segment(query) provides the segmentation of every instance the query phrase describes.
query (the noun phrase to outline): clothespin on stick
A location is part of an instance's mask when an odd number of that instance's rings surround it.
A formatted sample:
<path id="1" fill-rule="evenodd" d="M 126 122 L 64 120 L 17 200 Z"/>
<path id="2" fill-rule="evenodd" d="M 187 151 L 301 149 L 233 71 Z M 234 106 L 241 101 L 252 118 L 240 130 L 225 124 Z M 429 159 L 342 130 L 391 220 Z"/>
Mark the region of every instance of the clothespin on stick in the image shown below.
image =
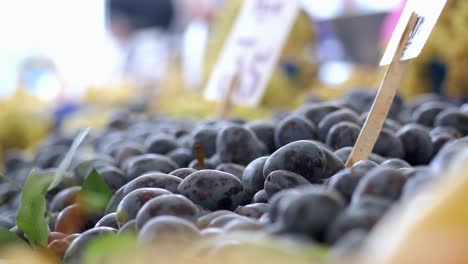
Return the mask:
<path id="1" fill-rule="evenodd" d="M 229 86 L 227 90 L 224 98 L 221 104 L 219 116 L 221 120 L 227 120 L 231 115 L 233 106 L 233 102 L 232 98 L 234 94 L 235 91 L 239 85 L 240 81 L 240 75 L 239 73 L 235 73 L 231 79 Z"/>
<path id="2" fill-rule="evenodd" d="M 419 17 L 416 13 L 412 13 L 404 32 L 399 42 L 397 50 L 393 56 L 391 64 L 389 65 L 367 118 L 354 147 L 346 163 L 346 167 L 350 167 L 358 161 L 368 159 L 368 158 L 372 151 L 380 133 L 383 125 L 394 99 L 407 65 L 407 61 L 401 61 L 401 58 L 405 51 L 410 36 L 416 25 Z"/>

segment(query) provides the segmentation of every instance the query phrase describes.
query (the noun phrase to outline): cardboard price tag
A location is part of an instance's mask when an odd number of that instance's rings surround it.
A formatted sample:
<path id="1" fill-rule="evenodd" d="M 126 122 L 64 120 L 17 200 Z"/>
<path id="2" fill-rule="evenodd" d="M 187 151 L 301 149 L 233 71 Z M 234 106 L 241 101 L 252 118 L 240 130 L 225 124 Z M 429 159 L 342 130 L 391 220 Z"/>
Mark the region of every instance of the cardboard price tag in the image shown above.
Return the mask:
<path id="1" fill-rule="evenodd" d="M 240 13 L 215 66 L 205 91 L 205 98 L 209 100 L 223 101 L 236 74 L 239 79 L 232 92 L 232 103 L 253 106 L 258 105 L 263 95 L 290 31 L 298 14 L 300 5 L 298 0 L 245 0 Z"/>
<path id="2" fill-rule="evenodd" d="M 408 0 L 408 1 L 403 11 L 382 59 L 380 65 L 382 66 L 390 64 L 394 55 L 397 51 L 399 42 L 402 37 L 411 15 L 414 13 L 418 14 L 418 19 L 415 26 L 412 30 L 405 48 L 401 57 L 401 61 L 412 59 L 419 56 L 426 43 L 442 12 L 447 0 Z"/>
<path id="3" fill-rule="evenodd" d="M 367 118 L 353 149 L 346 163 L 346 167 L 350 167 L 358 161 L 367 159 L 372 151 L 374 147 L 397 91 L 406 68 L 407 60 L 419 56 L 446 3 L 446 0 L 408 0 L 407 4 L 395 30 L 385 54 L 381 62 L 382 65 L 389 64 L 385 75 Z"/>

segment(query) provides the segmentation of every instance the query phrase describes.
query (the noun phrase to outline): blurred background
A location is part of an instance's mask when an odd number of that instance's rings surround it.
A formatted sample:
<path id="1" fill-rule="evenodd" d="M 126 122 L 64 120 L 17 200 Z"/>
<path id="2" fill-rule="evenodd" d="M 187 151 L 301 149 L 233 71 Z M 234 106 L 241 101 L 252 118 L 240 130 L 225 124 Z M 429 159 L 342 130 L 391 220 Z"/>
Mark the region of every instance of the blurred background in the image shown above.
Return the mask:
<path id="1" fill-rule="evenodd" d="M 38 2 L 20 0 L 5 2 L 0 10 L 0 29 L 3 36 L 0 45 L 0 96 L 5 97 L 12 94 L 19 85 L 45 100 L 56 100 L 60 97 L 69 98 L 80 98 L 88 88 L 104 86 L 129 77 L 139 82 L 161 80 L 171 64 L 176 60 L 183 64 L 182 76 L 185 84 L 191 88 L 200 88 L 203 74 L 200 69 L 206 57 L 205 50 L 214 18 L 230 0 L 106 0 L 84 0 L 74 3 L 69 3 L 57 0 L 46 0 Z M 337 19 L 330 24 L 338 28 L 335 37 L 331 35 L 324 25 L 319 39 L 321 43 L 317 50 L 321 60 L 332 61 L 352 58 L 374 66 L 378 59 L 376 45 L 379 26 L 383 20 L 383 15 L 397 8 L 402 0 L 384 0 L 380 1 L 364 0 L 333 0 L 329 1 L 305 0 L 304 6 L 311 20 L 310 27 L 325 21 Z M 346 34 L 342 32 L 347 30 L 339 19 L 358 15 L 372 15 L 368 19 L 375 22 L 372 28 L 362 28 L 360 34 Z M 332 63 L 323 68 L 322 78 L 327 82 L 338 83 L 346 79 L 348 66 Z M 366 48 L 368 54 L 359 54 L 364 51 L 357 51 L 356 40 L 361 39 L 361 44 L 368 43 L 361 38 L 375 38 L 371 46 Z M 366 26 L 370 24 L 357 22 L 352 27 Z M 353 54 L 346 54 L 344 45 L 348 45 Z M 339 69 L 339 76 L 332 78 L 326 75 L 333 74 Z M 343 38 L 338 40 L 333 37 Z"/>
<path id="2" fill-rule="evenodd" d="M 201 118 L 215 116 L 220 103 L 204 101 L 203 90 L 226 39 L 243 3 L 241 0 L 84 0 L 72 2 L 56 0 L 31 1 L 17 0 L 3 3 L 0 9 L 0 108 L 0 151 L 16 147 L 27 148 L 52 129 L 71 130 L 85 126 L 102 127 L 115 109 L 137 112 L 155 112 L 175 116 Z M 407 0 L 300 0 L 302 8 L 274 71 L 261 104 L 255 108 L 235 107 L 234 113 L 245 118 L 253 119 L 267 116 L 272 110 L 291 109 L 306 101 L 333 99 L 351 89 L 377 89 L 383 73 L 378 63 Z M 456 101 L 467 101 L 468 76 L 462 71 L 468 67 L 464 58 L 468 58 L 468 41 L 464 22 L 468 17 L 468 3 L 463 0 L 450 0 L 422 55 L 410 63 L 400 90 L 401 96 L 409 98 L 422 93 L 433 92 Z"/>

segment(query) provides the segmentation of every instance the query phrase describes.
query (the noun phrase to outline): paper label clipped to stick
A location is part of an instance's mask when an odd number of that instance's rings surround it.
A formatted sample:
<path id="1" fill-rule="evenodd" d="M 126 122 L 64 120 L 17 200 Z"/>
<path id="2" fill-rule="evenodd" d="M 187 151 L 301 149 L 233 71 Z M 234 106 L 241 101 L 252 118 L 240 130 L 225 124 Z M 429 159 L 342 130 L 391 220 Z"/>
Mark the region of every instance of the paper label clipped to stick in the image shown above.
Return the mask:
<path id="1" fill-rule="evenodd" d="M 261 100 L 284 45 L 293 26 L 300 9 L 299 0 L 244 0 L 243 6 L 235 24 L 220 55 L 208 82 L 205 92 L 206 99 L 211 100 L 222 101 L 229 88 L 234 75 L 239 74 L 239 85 L 233 90 L 232 103 L 253 106 L 258 105 Z"/>
<path id="2" fill-rule="evenodd" d="M 411 33 L 401 58 L 402 61 L 412 59 L 419 56 L 439 18 L 446 4 L 447 0 L 408 0 L 408 1 L 403 11 L 382 59 L 380 63 L 381 66 L 387 65 L 391 63 L 406 26 L 412 14 L 416 13 L 419 17 L 417 22 Z"/>

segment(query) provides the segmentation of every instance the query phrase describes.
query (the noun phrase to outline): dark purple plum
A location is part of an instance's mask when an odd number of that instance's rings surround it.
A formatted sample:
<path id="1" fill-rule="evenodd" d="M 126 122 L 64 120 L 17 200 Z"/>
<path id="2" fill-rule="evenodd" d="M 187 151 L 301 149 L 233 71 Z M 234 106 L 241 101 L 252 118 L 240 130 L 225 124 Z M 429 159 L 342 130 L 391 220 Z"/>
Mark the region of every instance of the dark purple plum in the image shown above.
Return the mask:
<path id="1" fill-rule="evenodd" d="M 210 228 L 222 228 L 232 222 L 238 220 L 252 220 L 248 218 L 237 214 L 228 214 L 226 215 L 221 215 L 212 219 L 209 223 L 207 227 Z"/>
<path id="2" fill-rule="evenodd" d="M 345 208 L 345 203 L 342 197 L 336 192 L 322 188 L 314 187 L 312 188 L 307 188 L 307 190 L 298 195 L 294 195 L 289 199 L 285 200 L 284 208 L 282 213 L 280 213 L 278 223 L 280 226 L 280 233 L 286 233 L 304 235 L 314 238 L 319 239 L 323 236 L 330 225 L 333 221 Z"/>
<path id="3" fill-rule="evenodd" d="M 253 196 L 252 202 L 255 203 L 268 203 L 268 197 L 264 189 L 260 190 Z"/>
<path id="4" fill-rule="evenodd" d="M 382 216 L 389 210 L 394 203 L 395 202 L 389 199 L 373 196 L 362 196 L 358 199 L 356 199 L 349 205 L 348 209 L 351 210 L 361 210 L 359 209 L 369 210 L 375 212 L 377 215 Z"/>
<path id="5" fill-rule="evenodd" d="M 315 125 L 318 125 L 323 118 L 330 113 L 341 109 L 339 105 L 335 103 L 321 103 L 317 104 L 314 104 L 306 105 L 297 110 L 296 113 L 305 117 L 306 118 Z"/>
<path id="6" fill-rule="evenodd" d="M 104 181 L 112 192 L 114 193 L 120 188 L 127 183 L 126 179 L 125 179 L 122 171 L 116 167 L 112 166 L 104 166 L 106 167 L 101 167 L 97 170 L 98 172 L 102 177 Z"/>
<path id="7" fill-rule="evenodd" d="M 204 159 L 203 163 L 200 162 L 196 159 L 195 159 L 187 166 L 190 168 L 192 168 L 196 170 L 214 169 L 216 168 L 216 165 L 208 159 Z"/>
<path id="8" fill-rule="evenodd" d="M 223 229 L 227 232 L 255 232 L 262 231 L 265 229 L 265 225 L 257 221 L 255 221 L 244 219 L 238 219 L 231 221 L 224 226 Z"/>
<path id="9" fill-rule="evenodd" d="M 395 136 L 395 132 L 386 129 L 382 129 L 379 135 L 375 144 L 372 152 L 385 157 L 400 158 L 404 158 L 405 155 L 403 143 L 399 138 Z"/>
<path id="10" fill-rule="evenodd" d="M 334 152 L 335 155 L 344 163 L 346 162 L 348 158 L 351 153 L 353 148 L 351 147 L 344 147 Z M 378 164 L 380 164 L 385 161 L 385 159 L 379 155 L 374 153 L 371 153 L 368 159 Z"/>
<path id="11" fill-rule="evenodd" d="M 280 122 L 276 128 L 274 137 L 276 149 L 293 142 L 300 140 L 312 140 L 317 138 L 317 129 L 314 124 L 309 121 L 305 118 L 298 115 L 292 115 L 287 117 Z"/>
<path id="12" fill-rule="evenodd" d="M 244 197 L 242 182 L 238 178 L 231 174 L 214 170 L 200 170 L 190 175 L 181 182 L 177 189 L 179 193 L 180 193 L 188 198 L 193 202 L 210 210 L 230 209 L 231 210 L 235 209 L 241 202 Z"/>
<path id="13" fill-rule="evenodd" d="M 431 140 L 433 145 L 433 156 L 435 156 L 440 150 L 445 145 L 450 142 L 455 140 L 455 137 L 452 136 L 448 134 L 437 134 L 439 135 L 435 135 L 431 136 Z"/>
<path id="14" fill-rule="evenodd" d="M 219 159 L 223 163 L 234 163 L 246 166 L 252 161 L 257 158 L 263 156 L 267 153 L 265 145 L 259 141 L 252 131 L 239 125 L 227 125 L 218 134 L 216 142 L 216 149 Z"/>
<path id="15" fill-rule="evenodd" d="M 269 157 L 260 157 L 251 162 L 246 166 L 242 176 L 242 182 L 244 187 L 244 191 L 249 195 L 252 196 L 259 191 L 263 189 L 265 179 L 263 173 L 264 166 L 266 161 Z"/>
<path id="16" fill-rule="evenodd" d="M 331 188 L 339 192 L 346 200 L 350 201 L 353 194 L 358 184 L 363 177 L 368 171 L 362 169 L 356 168 L 345 168 L 334 175 L 329 179 L 328 184 Z"/>
<path id="17" fill-rule="evenodd" d="M 351 122 L 343 121 L 338 123 L 331 127 L 326 138 L 326 144 L 336 150 L 342 148 L 342 147 L 353 146 L 359 136 L 361 129 L 361 127 Z"/>
<path id="18" fill-rule="evenodd" d="M 349 232 L 355 230 L 363 230 L 370 231 L 374 226 L 379 219 L 379 215 L 373 211 L 367 210 L 353 210 L 347 210 L 337 217 L 335 221 L 331 224 L 327 231 L 326 236 L 326 243 L 333 244 Z"/>
<path id="19" fill-rule="evenodd" d="M 382 163 L 381 165 L 383 166 L 387 166 L 394 169 L 407 168 L 411 167 L 411 165 L 405 161 L 401 159 L 393 158 L 394 159 L 389 159 Z"/>
<path id="20" fill-rule="evenodd" d="M 429 133 L 427 129 L 419 125 L 413 124 L 408 124 L 398 131 L 396 135 L 400 140 L 402 142 L 405 154 L 404 159 L 405 160 L 412 165 L 422 165 L 427 164 L 430 160 L 432 156 L 433 152 L 433 147 L 431 138 Z"/>
<path id="21" fill-rule="evenodd" d="M 172 137 L 168 135 L 162 134 L 155 134 L 155 135 L 148 137 L 145 141 L 145 146 L 148 153 L 160 154 L 164 155 L 178 148 L 180 146 L 179 145 L 175 138 Z"/>
<path id="22" fill-rule="evenodd" d="M 245 167 L 241 165 L 232 163 L 222 163 L 216 167 L 216 170 L 229 173 L 235 176 L 241 180 L 242 180 L 242 176 L 245 169 Z"/>
<path id="23" fill-rule="evenodd" d="M 318 137 L 321 141 L 325 141 L 330 129 L 336 124 L 343 121 L 348 121 L 352 123 L 359 124 L 360 124 L 360 120 L 359 117 L 356 112 L 353 111 L 349 109 L 342 109 L 331 113 L 327 115 L 322 119 L 318 125 L 318 133 L 319 137 Z"/>
<path id="24" fill-rule="evenodd" d="M 431 138 L 432 136 L 445 135 L 449 135 L 457 139 L 462 137 L 461 133 L 455 128 L 451 127 L 441 126 L 440 126 L 433 128 L 430 132 Z"/>
<path id="25" fill-rule="evenodd" d="M 219 216 L 224 215 L 228 215 L 235 214 L 231 211 L 225 210 L 219 210 L 207 214 L 199 218 L 198 219 L 196 224 L 199 229 L 206 229 L 211 221 Z"/>
<path id="26" fill-rule="evenodd" d="M 412 114 L 413 121 L 424 126 L 431 127 L 433 127 L 435 122 L 436 116 L 441 112 L 445 110 L 448 106 L 446 103 L 438 102 L 428 102 L 423 104 L 417 108 L 415 110 Z"/>
<path id="27" fill-rule="evenodd" d="M 114 157 L 117 165 L 121 166 L 129 159 L 133 157 L 138 156 L 145 154 L 145 149 L 143 145 L 138 143 L 129 143 L 125 144 L 125 142 L 123 146 L 119 144 L 115 151 Z"/>
<path id="28" fill-rule="evenodd" d="M 135 190 L 142 188 L 160 188 L 166 190 L 170 193 L 176 192 L 178 186 L 182 180 L 175 176 L 161 173 L 149 173 L 136 178 L 119 189 L 113 196 L 109 202 L 106 212 L 107 213 L 115 212 L 119 203 L 126 195 Z"/>
<path id="29" fill-rule="evenodd" d="M 376 167 L 380 165 L 375 162 L 370 160 L 363 160 L 356 162 L 352 167 L 352 169 L 356 169 L 363 170 L 367 172 Z"/>
<path id="30" fill-rule="evenodd" d="M 119 229 L 119 222 L 118 224 L 116 213 L 111 213 L 104 216 L 96 223 L 95 227 L 110 227 L 115 229 Z"/>
<path id="31" fill-rule="evenodd" d="M 182 179 L 184 179 L 191 174 L 197 171 L 197 170 L 190 168 L 180 168 L 170 173 L 169 175 L 173 175 L 178 177 Z"/>
<path id="32" fill-rule="evenodd" d="M 165 156 L 157 154 L 146 154 L 144 155 L 136 156 L 129 159 L 125 164 L 125 176 L 128 181 L 130 181 L 146 173 L 150 172 L 154 172 L 169 173 L 173 171 L 178 168 L 177 164 L 169 158 Z"/>
<path id="33" fill-rule="evenodd" d="M 324 149 L 312 142 L 303 140 L 291 143 L 279 149 L 269 157 L 265 163 L 263 172 L 264 178 L 272 172 L 276 170 L 284 170 L 293 172 L 301 175 L 309 181 L 314 182 L 326 178 L 325 171 L 327 164 L 327 156 Z"/>
<path id="34" fill-rule="evenodd" d="M 167 156 L 173 160 L 180 168 L 183 168 L 188 167 L 188 166 L 193 159 L 195 158 L 191 150 L 184 148 L 178 148 L 168 153 Z"/>
<path id="35" fill-rule="evenodd" d="M 458 130 L 464 136 L 468 135 L 468 114 L 465 113 L 457 109 L 446 109 L 437 115 L 435 122 L 435 126 L 443 126 L 452 127 Z"/>
<path id="36" fill-rule="evenodd" d="M 327 179 L 334 175 L 335 174 L 339 171 L 345 168 L 344 164 L 341 160 L 338 155 L 337 155 L 329 149 L 323 148 L 324 153 L 327 161 L 326 164 L 324 171 L 324 178 Z M 322 181 L 318 181 L 319 184 Z"/>
<path id="37" fill-rule="evenodd" d="M 83 180 L 88 176 L 93 169 L 97 169 L 101 167 L 113 166 L 113 162 L 112 158 L 106 155 L 95 155 L 95 156 L 88 159 L 82 161 L 76 164 L 73 170 L 74 172 L 74 176 L 76 179 Z"/>
<path id="38" fill-rule="evenodd" d="M 271 206 L 266 203 L 254 203 L 244 206 L 240 206 L 235 209 L 234 212 L 240 215 L 248 217 L 253 218 L 259 219 L 262 215 L 268 212 L 270 207 Z"/>
<path id="39" fill-rule="evenodd" d="M 206 126 L 201 126 L 193 131 L 191 134 L 192 141 L 190 147 L 193 151 L 195 145 L 199 145 L 203 146 L 205 157 L 208 158 L 215 154 L 216 150 L 216 140 L 218 132 L 215 128 L 211 128 Z"/>
<path id="40" fill-rule="evenodd" d="M 273 122 L 265 121 L 251 121 L 245 125 L 247 128 L 254 132 L 258 139 L 259 140 L 264 144 L 267 149 L 268 153 L 273 153 L 276 149 L 275 142 L 275 138 L 274 140 L 275 134 L 276 126 Z"/>
<path id="41" fill-rule="evenodd" d="M 374 169 L 365 174 L 359 183 L 353 195 L 352 200 L 358 199 L 362 196 L 375 196 L 385 198 L 392 200 L 397 200 L 400 198 L 401 192 L 406 181 L 406 178 L 401 172 L 391 168 L 383 166 Z"/>
<path id="42" fill-rule="evenodd" d="M 300 175 L 296 173 L 288 171 L 282 170 L 277 170 L 270 173 L 265 179 L 264 185 L 264 189 L 268 197 L 270 198 L 276 193 L 282 190 L 306 185 L 310 185 L 310 182 Z"/>
<path id="43" fill-rule="evenodd" d="M 138 213 L 136 217 L 136 224 L 138 231 L 151 219 L 159 216 L 168 215 L 176 216 L 193 222 L 195 221 L 198 211 L 198 209 L 193 202 L 192 202 L 184 196 L 180 195 L 172 194 L 162 195 L 150 200 L 149 202 L 145 203 Z"/>
<path id="44" fill-rule="evenodd" d="M 116 211 L 117 215 L 117 219 L 120 225 L 124 224 L 131 220 L 135 219 L 138 213 L 145 203 L 156 197 L 164 195 L 171 194 L 169 191 L 159 188 L 140 188 L 131 192 L 125 196 L 119 204 Z"/>
<path id="45" fill-rule="evenodd" d="M 74 204 L 76 201 L 77 196 L 81 190 L 81 186 L 73 186 L 75 187 L 70 187 L 63 190 L 56 194 L 51 201 L 51 202 L 49 206 L 51 212 L 59 212 L 61 211 L 68 206 Z"/>

